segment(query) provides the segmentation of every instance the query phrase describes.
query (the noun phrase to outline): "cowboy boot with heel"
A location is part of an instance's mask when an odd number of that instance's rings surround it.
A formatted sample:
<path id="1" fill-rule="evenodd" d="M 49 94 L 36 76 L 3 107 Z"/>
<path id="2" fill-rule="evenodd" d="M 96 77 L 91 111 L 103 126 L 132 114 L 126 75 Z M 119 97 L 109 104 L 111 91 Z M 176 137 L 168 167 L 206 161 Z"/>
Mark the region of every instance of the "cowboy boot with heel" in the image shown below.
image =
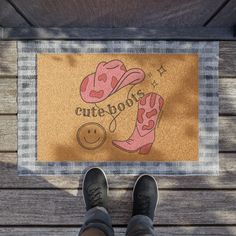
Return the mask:
<path id="1" fill-rule="evenodd" d="M 155 129 L 157 124 L 158 118 L 162 109 L 164 103 L 164 99 L 159 95 L 152 92 L 147 94 L 139 100 L 136 124 L 135 128 L 130 138 L 124 141 L 114 140 L 113 145 L 122 150 L 128 152 L 139 152 L 139 154 L 148 154 L 150 151 L 153 143 L 155 139 Z"/>

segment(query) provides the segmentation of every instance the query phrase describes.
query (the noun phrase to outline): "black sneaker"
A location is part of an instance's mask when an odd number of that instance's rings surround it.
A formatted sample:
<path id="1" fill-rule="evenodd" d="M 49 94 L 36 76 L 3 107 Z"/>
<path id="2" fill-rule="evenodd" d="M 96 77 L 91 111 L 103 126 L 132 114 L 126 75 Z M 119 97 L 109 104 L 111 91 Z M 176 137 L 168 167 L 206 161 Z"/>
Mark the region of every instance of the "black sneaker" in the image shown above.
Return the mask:
<path id="1" fill-rule="evenodd" d="M 146 175 L 141 175 L 137 180 L 134 187 L 133 194 L 133 216 L 136 215 L 143 215 L 147 216 L 152 220 L 154 219 L 154 215 L 158 200 L 158 189 L 156 181 L 152 176 Z"/>
<path id="2" fill-rule="evenodd" d="M 92 208 L 98 206 L 102 207 L 107 208 L 108 185 L 106 176 L 103 170 L 99 168 L 91 168 L 86 172 L 83 183 L 83 192 L 84 200 L 86 205 L 86 209 L 87 211 Z"/>

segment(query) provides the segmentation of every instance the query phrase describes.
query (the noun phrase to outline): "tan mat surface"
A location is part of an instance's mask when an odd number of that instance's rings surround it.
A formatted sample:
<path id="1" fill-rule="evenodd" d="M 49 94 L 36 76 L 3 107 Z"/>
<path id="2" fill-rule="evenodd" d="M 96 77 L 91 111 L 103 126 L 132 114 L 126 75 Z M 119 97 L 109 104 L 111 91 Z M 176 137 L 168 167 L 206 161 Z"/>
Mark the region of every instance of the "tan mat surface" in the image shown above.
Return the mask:
<path id="1" fill-rule="evenodd" d="M 37 54 L 37 63 L 37 155 L 38 161 L 188 161 L 198 160 L 198 54 Z"/>

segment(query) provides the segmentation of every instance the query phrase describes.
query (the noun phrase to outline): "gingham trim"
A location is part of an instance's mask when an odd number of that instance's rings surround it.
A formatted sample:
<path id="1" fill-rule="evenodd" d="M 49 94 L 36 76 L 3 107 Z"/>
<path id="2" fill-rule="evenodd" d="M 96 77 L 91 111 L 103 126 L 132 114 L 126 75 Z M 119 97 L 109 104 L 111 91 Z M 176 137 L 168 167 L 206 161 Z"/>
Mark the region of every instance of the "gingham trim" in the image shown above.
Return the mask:
<path id="1" fill-rule="evenodd" d="M 218 66 L 219 42 L 195 42 L 173 41 L 18 41 L 18 141 L 18 171 L 20 175 L 59 175 L 80 174 L 85 172 L 87 168 L 94 166 L 102 167 L 107 174 L 141 174 L 146 173 L 156 175 L 217 175 L 219 171 L 219 147 L 218 143 L 219 135 L 218 115 L 219 111 L 218 88 Z M 193 162 L 46 162 L 37 162 L 37 102 L 36 53 L 184 53 L 198 53 L 199 57 L 199 161 Z"/>

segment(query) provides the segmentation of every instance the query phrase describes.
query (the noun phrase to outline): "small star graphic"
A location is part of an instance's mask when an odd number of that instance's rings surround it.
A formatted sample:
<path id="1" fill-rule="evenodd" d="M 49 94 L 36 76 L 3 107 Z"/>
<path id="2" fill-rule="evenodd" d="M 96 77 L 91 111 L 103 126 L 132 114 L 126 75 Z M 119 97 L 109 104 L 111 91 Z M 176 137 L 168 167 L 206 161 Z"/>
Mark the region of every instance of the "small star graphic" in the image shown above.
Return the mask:
<path id="1" fill-rule="evenodd" d="M 158 69 L 157 70 L 160 74 L 161 77 L 163 73 L 164 74 L 167 70 L 161 65 L 162 66 Z"/>
<path id="2" fill-rule="evenodd" d="M 158 84 L 155 80 L 151 83 L 153 87 L 154 89 Z"/>
<path id="3" fill-rule="evenodd" d="M 147 74 L 150 79 L 152 77 L 152 73 L 150 72 Z"/>

